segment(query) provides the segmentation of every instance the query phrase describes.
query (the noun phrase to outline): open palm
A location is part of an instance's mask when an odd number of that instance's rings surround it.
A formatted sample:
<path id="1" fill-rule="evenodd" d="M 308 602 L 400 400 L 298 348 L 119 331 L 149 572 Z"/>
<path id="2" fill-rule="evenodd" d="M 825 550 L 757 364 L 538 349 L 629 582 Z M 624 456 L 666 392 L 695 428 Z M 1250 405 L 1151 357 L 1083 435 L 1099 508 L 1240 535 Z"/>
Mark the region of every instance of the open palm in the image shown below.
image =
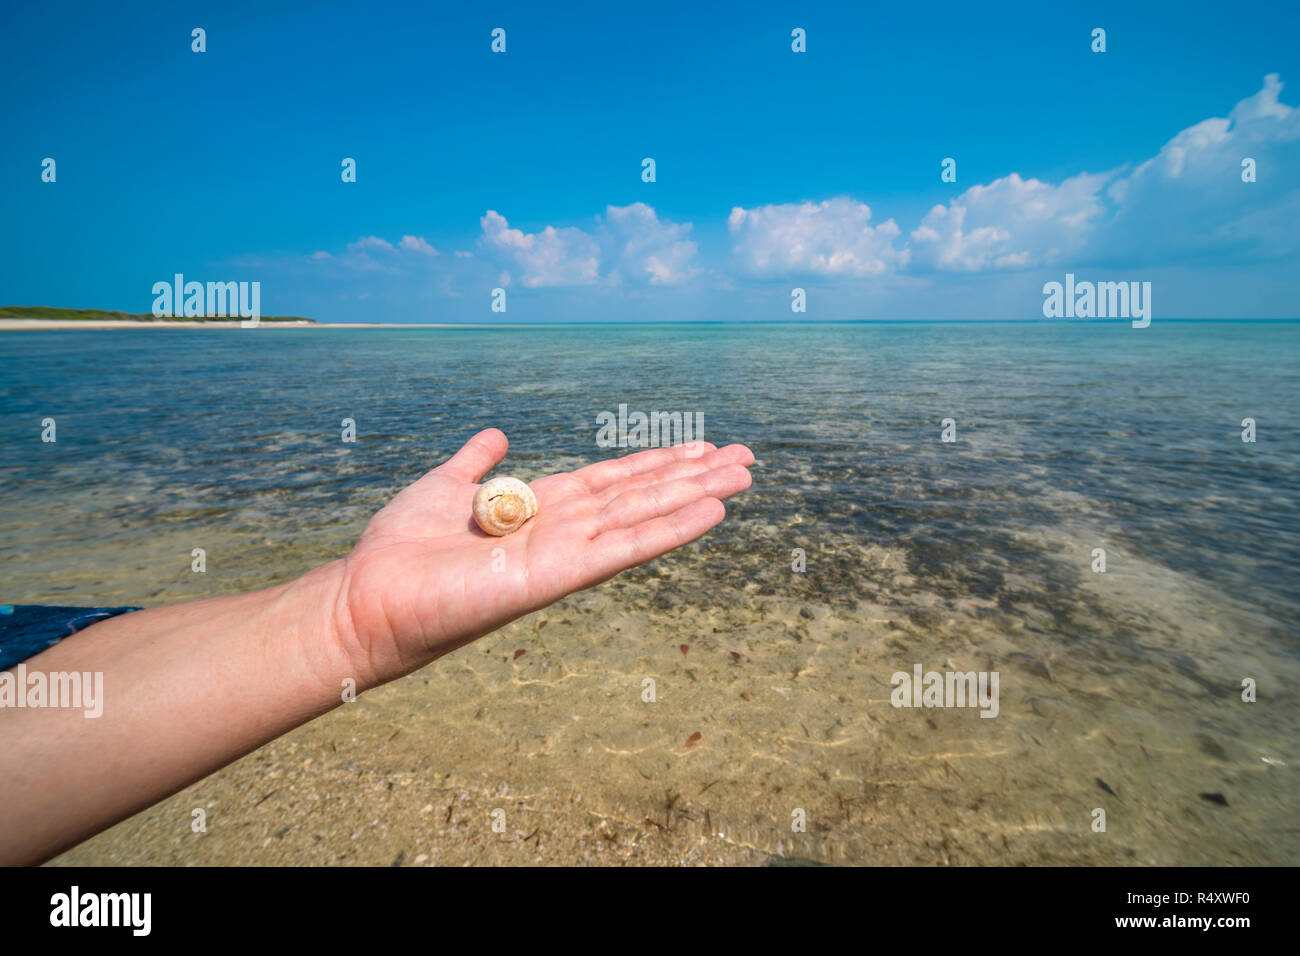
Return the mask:
<path id="1" fill-rule="evenodd" d="M 455 456 L 402 491 L 370 521 L 347 560 L 340 629 L 365 684 L 372 685 L 401 675 L 514 619 L 692 541 L 719 523 L 726 513 L 721 500 L 749 487 L 753 454 L 744 445 L 731 445 L 719 450 L 706 443 L 651 450 L 538 479 L 530 485 L 539 501 L 539 512 L 514 533 L 500 538 L 484 534 L 472 520 L 471 505 L 479 481 L 504 458 L 509 444 L 501 431 L 490 428 L 474 436 Z"/>

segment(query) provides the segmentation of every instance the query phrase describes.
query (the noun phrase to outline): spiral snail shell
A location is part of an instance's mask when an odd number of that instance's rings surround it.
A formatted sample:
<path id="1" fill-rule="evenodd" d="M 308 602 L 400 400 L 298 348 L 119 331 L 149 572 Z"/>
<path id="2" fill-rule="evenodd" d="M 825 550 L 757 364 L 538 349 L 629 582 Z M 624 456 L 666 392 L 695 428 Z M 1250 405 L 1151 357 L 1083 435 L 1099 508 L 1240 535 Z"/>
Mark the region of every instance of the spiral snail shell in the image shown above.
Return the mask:
<path id="1" fill-rule="evenodd" d="M 503 536 L 514 532 L 538 512 L 538 503 L 535 495 L 524 481 L 509 477 L 499 477 L 491 480 L 480 486 L 473 499 L 473 516 L 479 527 L 489 535 Z"/>

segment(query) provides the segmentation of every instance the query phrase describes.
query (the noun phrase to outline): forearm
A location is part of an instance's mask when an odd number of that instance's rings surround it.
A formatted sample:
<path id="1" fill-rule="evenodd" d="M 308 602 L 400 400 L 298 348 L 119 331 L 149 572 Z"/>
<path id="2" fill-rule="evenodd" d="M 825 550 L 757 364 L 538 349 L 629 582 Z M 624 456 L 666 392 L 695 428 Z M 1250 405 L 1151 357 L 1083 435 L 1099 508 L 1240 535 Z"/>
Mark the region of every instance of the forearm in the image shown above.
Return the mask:
<path id="1" fill-rule="evenodd" d="M 134 612 L 93 625 L 25 662 L 27 673 L 103 673 L 102 715 L 89 718 L 81 708 L 40 707 L 0 708 L 0 864 L 39 862 L 181 789 L 278 736 L 342 703 L 342 680 L 354 675 L 340 634 L 343 564 L 335 561 L 292 582 L 260 591 Z"/>

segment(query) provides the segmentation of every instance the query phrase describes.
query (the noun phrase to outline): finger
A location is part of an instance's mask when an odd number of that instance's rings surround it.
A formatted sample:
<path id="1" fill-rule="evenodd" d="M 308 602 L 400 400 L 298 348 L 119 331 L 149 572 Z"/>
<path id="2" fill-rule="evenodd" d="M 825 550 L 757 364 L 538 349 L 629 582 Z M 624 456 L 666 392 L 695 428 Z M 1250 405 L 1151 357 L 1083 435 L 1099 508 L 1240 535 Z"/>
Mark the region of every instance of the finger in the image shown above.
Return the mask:
<path id="1" fill-rule="evenodd" d="M 503 460 L 508 449 L 508 441 L 504 433 L 495 428 L 488 428 L 475 435 L 451 458 L 435 470 L 440 474 L 449 476 L 459 481 L 469 483 L 477 482 Z"/>
<path id="2" fill-rule="evenodd" d="M 646 471 L 652 470 L 675 461 L 697 459 L 715 450 L 715 445 L 703 441 L 650 450 L 596 463 L 574 471 L 573 475 L 581 480 L 589 491 L 596 493 L 618 481 Z"/>
<path id="3" fill-rule="evenodd" d="M 622 493 L 632 489 L 688 477 L 704 473 L 727 464 L 752 465 L 754 461 L 753 453 L 743 445 L 731 445 L 709 453 L 698 459 L 677 461 L 617 482 L 605 489 L 598 495 L 603 506 Z"/>
<path id="4" fill-rule="evenodd" d="M 706 497 L 724 499 L 749 487 L 752 480 L 748 469 L 738 464 L 729 464 L 694 476 L 629 490 L 609 502 L 598 515 L 597 524 L 601 532 L 630 527 L 671 514 L 699 499 Z"/>
<path id="5" fill-rule="evenodd" d="M 672 513 L 629 528 L 618 529 L 599 535 L 589 547 L 584 565 L 586 580 L 583 586 L 590 586 L 605 580 L 622 571 L 650 560 L 693 541 L 721 522 L 725 516 L 725 506 L 716 498 L 702 498 Z"/>

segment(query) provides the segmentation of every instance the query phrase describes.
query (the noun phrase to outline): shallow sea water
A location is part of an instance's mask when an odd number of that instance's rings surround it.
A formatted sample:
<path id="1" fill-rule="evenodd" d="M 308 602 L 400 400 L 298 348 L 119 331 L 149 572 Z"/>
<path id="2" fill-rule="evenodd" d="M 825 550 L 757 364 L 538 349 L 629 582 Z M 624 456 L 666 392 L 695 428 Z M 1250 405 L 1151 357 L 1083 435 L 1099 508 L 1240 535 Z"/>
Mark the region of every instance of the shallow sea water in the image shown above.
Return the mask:
<path id="1" fill-rule="evenodd" d="M 1300 863 L 1297 605 L 1300 323 L 1156 323 L 1141 331 L 1122 323 L 580 326 L 494 329 L 25 331 L 0 337 L 0 601 L 153 605 L 269 585 L 346 552 L 371 513 L 482 426 L 501 426 L 513 446 L 503 471 L 529 479 L 607 456 L 595 443 L 597 413 L 617 410 L 703 412 L 706 440 L 750 444 L 758 458 L 753 489 L 729 503 L 728 520 L 699 543 L 522 620 L 279 740 L 59 858 L 73 863 L 486 863 L 677 862 L 1289 864 Z M 999 716 L 984 720 L 977 709 L 891 707 L 891 675 L 923 669 L 999 672 Z M 192 808 L 208 809 L 208 833 L 190 832 Z M 207 574 L 190 572 L 191 548 L 207 549 Z M 57 419 L 58 443 L 39 441 L 44 417 Z M 340 420 L 356 419 L 358 442 L 340 442 Z M 1257 680 L 1258 702 L 1241 701 L 1242 678 Z M 1258 442 L 1240 441 L 1245 417 L 1257 420 Z M 942 419 L 956 420 L 956 442 L 940 441 Z M 1106 549 L 1107 572 L 1092 572 L 1093 548 Z M 794 548 L 805 550 L 806 572 L 791 571 Z M 658 701 L 642 701 L 644 679 L 654 679 Z M 1106 811 L 1106 832 L 1093 831 L 1095 809 Z"/>

